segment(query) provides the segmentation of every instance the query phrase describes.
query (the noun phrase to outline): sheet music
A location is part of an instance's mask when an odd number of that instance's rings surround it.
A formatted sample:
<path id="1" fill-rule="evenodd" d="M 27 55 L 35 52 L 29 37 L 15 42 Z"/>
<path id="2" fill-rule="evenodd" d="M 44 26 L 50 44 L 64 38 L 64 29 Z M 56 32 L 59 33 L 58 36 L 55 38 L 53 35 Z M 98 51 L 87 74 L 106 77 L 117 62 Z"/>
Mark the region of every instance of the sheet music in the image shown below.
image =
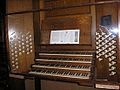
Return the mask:
<path id="1" fill-rule="evenodd" d="M 51 31 L 50 40 L 50 44 L 79 44 L 79 40 L 80 30 L 78 29 L 74 29 L 76 30 L 55 30 Z"/>

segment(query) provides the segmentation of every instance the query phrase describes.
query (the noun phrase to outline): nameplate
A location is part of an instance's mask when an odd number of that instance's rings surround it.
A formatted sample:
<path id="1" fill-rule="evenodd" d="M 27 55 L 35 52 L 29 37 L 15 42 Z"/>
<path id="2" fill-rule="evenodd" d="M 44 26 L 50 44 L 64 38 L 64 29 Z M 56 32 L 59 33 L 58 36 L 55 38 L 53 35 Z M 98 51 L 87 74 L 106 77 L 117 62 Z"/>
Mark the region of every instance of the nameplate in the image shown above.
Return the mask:
<path id="1" fill-rule="evenodd" d="M 120 86 L 118 85 L 110 85 L 100 84 L 96 84 L 96 88 L 100 88 L 109 89 L 119 90 L 120 88 Z"/>
<path id="2" fill-rule="evenodd" d="M 9 74 L 9 77 L 14 78 L 20 79 L 24 79 L 24 76 L 20 75 L 13 74 Z"/>

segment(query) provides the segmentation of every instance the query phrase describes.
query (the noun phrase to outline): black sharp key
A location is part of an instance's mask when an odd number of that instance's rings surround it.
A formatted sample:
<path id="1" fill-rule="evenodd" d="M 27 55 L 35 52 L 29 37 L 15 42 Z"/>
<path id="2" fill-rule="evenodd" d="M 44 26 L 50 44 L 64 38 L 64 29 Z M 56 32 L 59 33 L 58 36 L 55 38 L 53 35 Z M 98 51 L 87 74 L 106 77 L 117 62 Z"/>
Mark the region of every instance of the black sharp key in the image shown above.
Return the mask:
<path id="1" fill-rule="evenodd" d="M 81 67 L 80 65 L 76 68 L 81 69 L 82 65 Z"/>
<path id="2" fill-rule="evenodd" d="M 61 71 L 60 74 L 61 76 L 63 73 L 63 71 Z"/>
<path id="3" fill-rule="evenodd" d="M 83 72 L 82 74 L 83 78 L 85 75 Z"/>
<path id="4" fill-rule="evenodd" d="M 72 75 L 71 71 L 69 74 L 70 75 Z"/>
<path id="5" fill-rule="evenodd" d="M 60 74 L 61 75 L 64 73 L 61 71 Z"/>
<path id="6" fill-rule="evenodd" d="M 74 73 L 72 71 L 71 75 L 74 76 Z"/>
<path id="7" fill-rule="evenodd" d="M 55 72 L 57 71 L 53 71 L 53 74 L 57 73 Z"/>
<path id="8" fill-rule="evenodd" d="M 87 77 L 87 73 L 85 73 L 85 77 Z"/>
<path id="9" fill-rule="evenodd" d="M 79 74 L 78 72 L 78 76 L 81 76 L 80 72 Z"/>
<path id="10" fill-rule="evenodd" d="M 74 59 L 70 58 L 69 57 L 69 61 L 72 61 Z"/>
<path id="11" fill-rule="evenodd" d="M 51 66 L 54 66 L 54 64 L 51 64 Z"/>
<path id="12" fill-rule="evenodd" d="M 70 75 L 73 76 L 74 76 L 75 73 L 71 72 Z"/>
<path id="13" fill-rule="evenodd" d="M 60 64 L 55 64 L 55 67 L 58 67 L 59 65 Z"/>
<path id="14" fill-rule="evenodd" d="M 48 72 L 46 73 L 50 74 L 52 72 L 48 70 Z"/>
<path id="15" fill-rule="evenodd" d="M 69 72 L 65 72 L 64 75 L 67 75 L 68 73 Z"/>
<path id="16" fill-rule="evenodd" d="M 61 67 L 65 67 L 65 65 L 63 64 L 61 64 Z"/>
<path id="17" fill-rule="evenodd" d="M 71 68 L 75 68 L 77 66 L 71 66 Z"/>
<path id="18" fill-rule="evenodd" d="M 80 74 L 78 73 L 77 72 L 75 76 L 78 76 Z"/>

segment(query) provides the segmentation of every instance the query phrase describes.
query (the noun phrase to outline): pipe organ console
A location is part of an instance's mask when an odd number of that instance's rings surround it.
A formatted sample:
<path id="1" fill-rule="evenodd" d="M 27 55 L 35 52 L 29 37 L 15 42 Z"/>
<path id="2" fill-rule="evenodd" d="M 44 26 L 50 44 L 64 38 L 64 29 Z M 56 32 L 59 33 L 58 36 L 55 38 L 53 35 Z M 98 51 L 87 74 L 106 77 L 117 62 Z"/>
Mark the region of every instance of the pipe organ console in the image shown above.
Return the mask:
<path id="1" fill-rule="evenodd" d="M 9 60 L 11 72 L 10 73 L 27 75 L 28 76 L 35 77 L 43 79 L 56 80 L 72 82 L 76 82 L 81 85 L 85 85 L 94 87 L 99 88 L 107 88 L 112 87 L 115 89 L 120 89 L 119 85 L 120 81 L 120 69 L 119 38 L 119 31 L 120 15 L 120 9 L 118 0 L 114 1 L 92 0 L 40 0 L 40 6 L 33 6 L 37 5 L 39 0 L 32 1 L 28 4 L 28 0 L 21 1 L 14 0 L 12 2 L 17 1 L 15 2 L 20 3 L 21 9 L 18 5 L 14 10 L 10 9 L 11 5 L 12 4 L 8 4 L 7 25 L 7 36 Z M 26 7 L 21 5 L 25 1 L 26 1 Z M 79 35 L 77 32 L 74 31 L 79 31 Z M 14 12 L 18 10 L 18 12 Z M 22 9 L 23 7 L 23 13 Z M 113 32 L 116 31 L 118 32 Z"/>

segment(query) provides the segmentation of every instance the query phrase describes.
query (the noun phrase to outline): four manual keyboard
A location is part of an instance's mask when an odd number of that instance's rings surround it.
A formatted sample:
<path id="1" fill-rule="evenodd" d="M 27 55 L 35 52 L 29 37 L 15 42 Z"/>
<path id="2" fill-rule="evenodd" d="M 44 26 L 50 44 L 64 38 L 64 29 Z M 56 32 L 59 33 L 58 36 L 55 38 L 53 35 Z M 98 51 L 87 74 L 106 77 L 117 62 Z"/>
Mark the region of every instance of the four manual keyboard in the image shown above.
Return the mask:
<path id="1" fill-rule="evenodd" d="M 29 72 L 29 74 L 35 76 L 47 79 L 56 79 L 54 80 L 58 79 L 59 80 L 64 79 L 68 81 L 72 79 L 79 80 L 91 80 L 93 76 L 92 75 L 93 71 L 92 73 L 93 66 L 92 68 L 93 60 L 93 56 L 94 56 L 92 51 L 90 52 L 61 52 L 43 52 L 39 53 L 39 58 L 35 59 L 35 65 L 34 63 L 31 67 L 32 69 L 33 70 Z"/>

